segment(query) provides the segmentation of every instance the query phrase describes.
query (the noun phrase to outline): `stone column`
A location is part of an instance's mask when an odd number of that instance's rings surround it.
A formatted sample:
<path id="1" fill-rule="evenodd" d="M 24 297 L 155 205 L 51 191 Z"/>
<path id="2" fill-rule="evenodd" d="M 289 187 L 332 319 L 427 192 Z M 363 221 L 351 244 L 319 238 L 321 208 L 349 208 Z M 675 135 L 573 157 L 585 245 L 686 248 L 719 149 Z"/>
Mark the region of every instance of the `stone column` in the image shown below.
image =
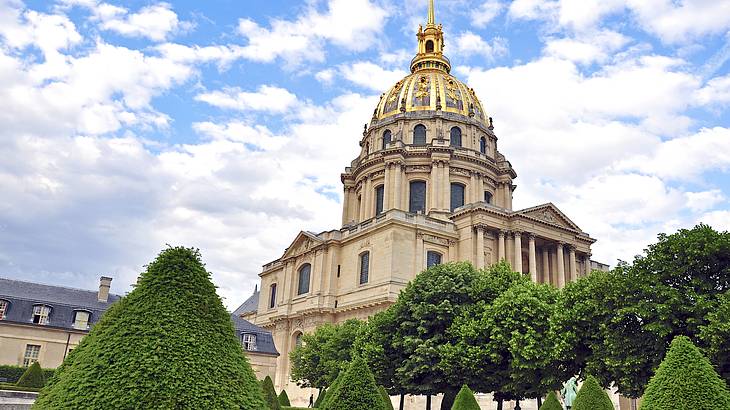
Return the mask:
<path id="1" fill-rule="evenodd" d="M 473 203 L 478 202 L 479 199 L 476 194 L 477 178 L 477 176 L 475 172 L 471 172 L 470 175 L 470 185 L 468 190 L 468 194 L 469 198 L 468 197 L 467 203 Z"/>
<path id="2" fill-rule="evenodd" d="M 392 206 L 393 208 L 402 210 L 403 208 L 401 197 L 402 187 L 402 167 L 400 163 L 395 163 L 394 176 L 394 185 L 393 189 L 394 193 L 394 198 Z"/>
<path id="3" fill-rule="evenodd" d="M 534 283 L 538 283 L 537 270 L 536 252 L 535 243 L 535 234 L 529 234 L 529 240 L 528 244 L 529 252 L 529 271 L 531 278 Z"/>
<path id="4" fill-rule="evenodd" d="M 442 209 L 446 211 L 450 211 L 451 206 L 450 201 L 450 167 L 448 162 L 444 162 L 442 170 L 442 192 L 443 198 Z"/>
<path id="5" fill-rule="evenodd" d="M 548 284 L 551 283 L 550 272 L 549 255 L 549 251 L 547 247 L 543 247 L 542 251 L 543 265 L 543 282 Z"/>
<path id="6" fill-rule="evenodd" d="M 348 221 L 349 223 L 349 215 L 351 211 L 350 206 L 350 188 L 346 186 L 344 187 L 343 200 L 342 225 L 344 226 Z"/>
<path id="7" fill-rule="evenodd" d="M 477 180 L 477 196 L 476 201 L 480 202 L 484 201 L 484 190 L 485 192 L 484 185 L 484 176 L 482 175 L 478 175 Z"/>
<path id="8" fill-rule="evenodd" d="M 484 267 L 484 231 L 483 227 L 476 227 L 476 236 L 477 234 L 476 243 L 476 266 L 479 270 Z"/>
<path id="9" fill-rule="evenodd" d="M 522 257 L 521 244 L 522 246 L 521 237 L 522 233 L 518 231 L 514 233 L 514 270 L 517 272 L 522 273 Z"/>
<path id="10" fill-rule="evenodd" d="M 564 242 L 559 242 L 557 246 L 557 256 L 558 288 L 564 288 L 565 284 L 565 274 L 564 251 Z"/>
<path id="11" fill-rule="evenodd" d="M 584 256 L 585 266 L 585 275 L 588 276 L 592 272 L 591 263 L 590 258 L 591 260 L 591 254 L 587 254 Z"/>
<path id="12" fill-rule="evenodd" d="M 392 163 L 386 163 L 385 166 L 384 175 L 383 198 L 383 212 L 387 211 L 387 210 L 391 209 L 391 199 L 392 195 L 391 191 L 392 187 L 391 179 L 392 175 L 391 170 Z"/>
<path id="13" fill-rule="evenodd" d="M 570 281 L 574 282 L 577 280 L 576 247 L 571 245 L 569 248 L 569 262 L 570 276 L 569 274 Z"/>
<path id="14" fill-rule="evenodd" d="M 505 232 L 500 230 L 498 234 L 498 257 L 499 261 L 500 261 L 506 258 L 505 249 Z"/>
<path id="15" fill-rule="evenodd" d="M 359 217 L 358 222 L 361 222 L 365 220 L 366 198 L 366 184 L 367 186 L 365 179 L 361 184 L 359 200 L 359 207 L 358 211 Z"/>
<path id="16" fill-rule="evenodd" d="M 439 165 L 437 161 L 432 161 L 432 167 L 428 189 L 430 189 L 430 209 L 435 210 L 439 209 L 439 201 L 437 193 L 439 190 L 438 186 L 439 178 Z"/>
<path id="17" fill-rule="evenodd" d="M 374 195 L 373 194 L 373 187 L 372 180 L 369 176 L 365 186 L 365 190 L 363 195 L 364 199 L 364 216 L 363 220 L 370 218 L 374 213 L 374 204 L 372 199 Z"/>

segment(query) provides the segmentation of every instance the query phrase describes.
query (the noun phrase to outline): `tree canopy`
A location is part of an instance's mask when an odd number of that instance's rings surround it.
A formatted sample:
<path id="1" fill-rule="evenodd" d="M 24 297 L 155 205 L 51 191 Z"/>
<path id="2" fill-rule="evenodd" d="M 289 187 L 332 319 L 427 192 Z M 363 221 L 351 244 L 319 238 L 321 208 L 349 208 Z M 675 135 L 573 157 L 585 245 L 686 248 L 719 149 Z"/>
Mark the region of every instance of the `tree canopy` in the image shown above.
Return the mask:
<path id="1" fill-rule="evenodd" d="M 98 409 L 102 408 L 191 409 L 233 409 L 260 410 L 264 405 L 259 385 L 235 335 L 231 319 L 218 296 L 197 250 L 177 247 L 164 250 L 141 275 L 133 291 L 111 306 L 89 333 L 66 359 L 43 390 L 33 407 L 40 409 Z"/>
<path id="2" fill-rule="evenodd" d="M 706 347 L 707 354 L 711 361 L 722 378 L 730 385 L 730 292 L 726 292 L 721 298 L 717 309 L 708 315 L 708 324 L 701 328 L 700 338 Z"/>

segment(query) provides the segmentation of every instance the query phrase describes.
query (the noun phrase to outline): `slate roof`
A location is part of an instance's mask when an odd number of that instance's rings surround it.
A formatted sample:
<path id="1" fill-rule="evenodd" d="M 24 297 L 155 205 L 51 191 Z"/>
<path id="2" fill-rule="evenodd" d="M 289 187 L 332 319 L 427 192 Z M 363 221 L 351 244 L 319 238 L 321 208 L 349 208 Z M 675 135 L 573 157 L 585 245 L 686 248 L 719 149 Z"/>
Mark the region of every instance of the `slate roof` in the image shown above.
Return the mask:
<path id="1" fill-rule="evenodd" d="M 257 290 L 233 312 L 235 315 L 240 316 L 240 315 L 252 312 L 256 312 L 259 304 L 260 291 Z"/>
<path id="2" fill-rule="evenodd" d="M 242 334 L 256 334 L 256 342 L 257 348 L 256 353 L 279 356 L 279 354 L 274 344 L 273 338 L 270 332 L 247 321 L 241 318 L 234 313 L 230 315 L 234 325 L 236 336 L 240 342 L 242 339 Z"/>
<path id="3" fill-rule="evenodd" d="M 32 324 L 34 305 L 43 304 L 51 307 L 48 324 L 36 326 L 74 330 L 73 325 L 75 318 L 75 311 L 80 310 L 90 312 L 89 325 L 96 323 L 109 306 L 121 298 L 121 296 L 110 293 L 108 302 L 98 302 L 98 292 L 92 291 L 13 280 L 0 277 L 0 298 L 10 303 L 3 321 L 26 324 Z"/>

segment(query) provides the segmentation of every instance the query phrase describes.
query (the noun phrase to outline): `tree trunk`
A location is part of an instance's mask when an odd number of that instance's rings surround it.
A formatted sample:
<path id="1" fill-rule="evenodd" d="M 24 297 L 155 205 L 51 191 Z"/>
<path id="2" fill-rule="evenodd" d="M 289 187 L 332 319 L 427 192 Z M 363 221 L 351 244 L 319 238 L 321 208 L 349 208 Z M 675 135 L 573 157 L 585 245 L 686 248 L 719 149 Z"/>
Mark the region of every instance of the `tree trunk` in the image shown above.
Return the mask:
<path id="1" fill-rule="evenodd" d="M 400 394 L 399 410 L 404 410 L 404 404 L 405 394 L 401 393 L 403 394 Z"/>
<path id="2" fill-rule="evenodd" d="M 514 410 L 521 410 L 520 401 L 518 400 L 516 400 L 516 404 L 514 408 Z"/>
<path id="3" fill-rule="evenodd" d="M 440 409 L 443 410 L 451 410 L 454 401 L 458 392 L 454 390 L 447 390 L 444 394 L 443 400 L 442 400 Z"/>
<path id="4" fill-rule="evenodd" d="M 427 395 L 426 402 L 426 410 L 431 410 L 431 395 Z"/>
<path id="5" fill-rule="evenodd" d="M 537 400 L 538 410 L 542 405 L 542 398 L 540 395 L 538 398 L 537 396 Z"/>
<path id="6" fill-rule="evenodd" d="M 503 401 L 502 399 L 498 399 L 497 410 L 503 410 Z"/>

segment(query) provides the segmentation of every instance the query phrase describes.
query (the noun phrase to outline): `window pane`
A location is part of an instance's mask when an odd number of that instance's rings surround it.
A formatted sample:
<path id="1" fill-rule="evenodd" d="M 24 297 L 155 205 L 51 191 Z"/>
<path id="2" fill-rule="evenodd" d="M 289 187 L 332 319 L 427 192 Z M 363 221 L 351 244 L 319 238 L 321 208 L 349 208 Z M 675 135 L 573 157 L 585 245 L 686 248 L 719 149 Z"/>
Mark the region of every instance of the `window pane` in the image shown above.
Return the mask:
<path id="1" fill-rule="evenodd" d="M 382 149 L 386 149 L 388 144 L 391 142 L 392 135 L 390 130 L 386 130 L 383 135 L 383 140 Z"/>
<path id="2" fill-rule="evenodd" d="M 451 184 L 451 209 L 452 213 L 456 208 L 462 207 L 464 204 L 464 192 L 465 190 L 463 185 L 459 184 Z"/>
<path id="3" fill-rule="evenodd" d="M 419 212 L 425 212 L 426 190 L 426 181 L 414 181 L 410 183 L 409 210 L 409 212 L 414 213 Z"/>
<path id="4" fill-rule="evenodd" d="M 486 140 L 483 136 L 480 140 L 480 151 L 482 154 L 486 154 Z"/>
<path id="5" fill-rule="evenodd" d="M 310 281 L 311 265 L 306 264 L 300 268 L 299 275 L 298 292 L 298 296 L 309 292 Z"/>
<path id="6" fill-rule="evenodd" d="M 383 210 L 384 192 L 384 186 L 380 186 L 375 189 L 376 199 L 376 205 L 375 214 L 378 215 L 382 214 Z"/>
<path id="7" fill-rule="evenodd" d="M 8 308 L 8 302 L 1 300 L 0 301 L 0 320 L 1 320 L 5 319 Z"/>
<path id="8" fill-rule="evenodd" d="M 456 147 L 461 147 L 462 143 L 462 134 L 460 128 L 456 127 L 453 127 L 450 132 L 450 145 Z"/>
<path id="9" fill-rule="evenodd" d="M 427 254 L 427 267 L 430 267 L 436 265 L 441 264 L 442 256 L 440 253 L 433 251 L 428 251 Z"/>
<path id="10" fill-rule="evenodd" d="M 44 325 L 48 324 L 48 321 L 50 310 L 49 306 L 38 305 L 34 306 L 33 319 L 33 323 L 37 324 Z"/>
<path id="11" fill-rule="evenodd" d="M 490 192 L 486 191 L 484 193 L 484 201 L 490 204 L 492 203 L 492 195 Z"/>
<path id="12" fill-rule="evenodd" d="M 80 311 L 76 311 L 75 313 L 75 317 L 74 328 L 84 330 L 88 329 L 89 316 L 89 312 Z"/>
<path id="13" fill-rule="evenodd" d="M 276 294 L 277 286 L 276 284 L 272 284 L 270 288 L 270 303 L 269 307 L 271 308 L 275 307 L 276 303 Z"/>
<path id="14" fill-rule="evenodd" d="M 360 257 L 360 284 L 368 283 L 369 278 L 369 252 L 364 252 Z"/>
<path id="15" fill-rule="evenodd" d="M 257 343 L 256 335 L 254 334 L 250 334 L 244 333 L 242 336 L 242 342 L 244 350 L 251 351 L 256 351 L 257 349 Z"/>
<path id="16" fill-rule="evenodd" d="M 23 365 L 25 367 L 27 367 L 34 363 L 38 361 L 39 354 L 41 346 L 37 345 L 26 345 L 26 348 L 24 356 Z"/>
<path id="17" fill-rule="evenodd" d="M 413 144 L 416 145 L 425 145 L 426 143 L 426 127 L 423 125 L 418 124 L 414 129 L 414 140 Z"/>

